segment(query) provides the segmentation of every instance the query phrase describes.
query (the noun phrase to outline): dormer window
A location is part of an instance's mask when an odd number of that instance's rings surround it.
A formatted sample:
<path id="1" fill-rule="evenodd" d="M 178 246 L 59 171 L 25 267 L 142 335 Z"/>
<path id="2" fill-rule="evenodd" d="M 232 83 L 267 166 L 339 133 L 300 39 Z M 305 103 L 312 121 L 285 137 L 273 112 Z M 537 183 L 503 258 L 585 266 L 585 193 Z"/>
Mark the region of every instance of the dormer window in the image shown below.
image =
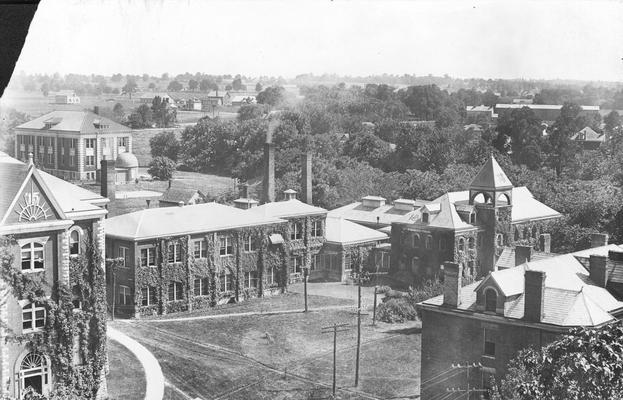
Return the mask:
<path id="1" fill-rule="evenodd" d="M 487 288 L 484 293 L 485 295 L 485 311 L 488 312 L 496 312 L 497 304 L 497 292 L 492 288 Z"/>
<path id="2" fill-rule="evenodd" d="M 475 224 L 476 220 L 476 214 L 474 213 L 470 213 L 469 216 L 469 223 L 471 224 Z"/>
<path id="3" fill-rule="evenodd" d="M 422 214 L 422 222 L 425 223 L 429 223 L 429 213 L 425 212 L 423 213 Z"/>

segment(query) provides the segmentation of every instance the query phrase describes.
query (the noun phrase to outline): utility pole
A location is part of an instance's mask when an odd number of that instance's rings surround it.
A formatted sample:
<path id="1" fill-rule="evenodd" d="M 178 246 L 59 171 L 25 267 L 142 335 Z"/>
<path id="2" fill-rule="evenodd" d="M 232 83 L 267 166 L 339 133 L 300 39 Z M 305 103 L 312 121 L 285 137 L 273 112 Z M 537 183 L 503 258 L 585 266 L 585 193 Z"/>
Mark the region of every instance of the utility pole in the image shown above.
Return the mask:
<path id="1" fill-rule="evenodd" d="M 447 393 L 462 393 L 466 394 L 466 399 L 469 400 L 472 393 L 485 393 L 489 391 L 485 389 L 470 388 L 470 383 L 469 379 L 470 375 L 470 369 L 475 368 L 481 369 L 483 364 L 477 363 L 467 363 L 463 365 L 459 363 L 460 364 L 452 364 L 452 369 L 466 369 L 466 389 L 454 388 L 446 388 Z"/>
<path id="2" fill-rule="evenodd" d="M 361 286 L 362 280 L 361 276 L 362 270 L 362 264 L 361 251 L 359 248 L 357 255 L 357 260 L 358 274 L 357 278 L 358 284 L 358 296 L 357 319 L 357 341 L 356 356 L 355 379 L 355 387 L 358 387 L 359 376 L 360 353 L 361 339 Z"/>
<path id="3" fill-rule="evenodd" d="M 328 333 L 333 332 L 333 376 L 332 391 L 333 397 L 335 397 L 336 391 L 336 353 L 337 333 L 349 330 L 350 329 L 346 328 L 348 324 L 338 324 L 336 323 L 332 326 L 322 327 L 322 333 Z"/>
<path id="4" fill-rule="evenodd" d="M 307 267 L 303 269 L 304 291 L 304 312 L 308 313 L 308 301 L 307 284 L 308 278 L 309 272 L 308 274 L 309 268 Z"/>

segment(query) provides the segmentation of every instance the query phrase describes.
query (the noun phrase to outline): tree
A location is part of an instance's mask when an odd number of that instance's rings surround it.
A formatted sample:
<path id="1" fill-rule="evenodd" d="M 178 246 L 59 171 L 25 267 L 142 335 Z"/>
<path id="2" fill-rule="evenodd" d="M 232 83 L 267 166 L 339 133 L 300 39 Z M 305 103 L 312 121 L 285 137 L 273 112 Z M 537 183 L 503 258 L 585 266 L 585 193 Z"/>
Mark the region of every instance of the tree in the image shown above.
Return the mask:
<path id="1" fill-rule="evenodd" d="M 344 145 L 344 154 L 359 161 L 364 161 L 368 163 L 373 167 L 382 168 L 386 162 L 389 155 L 392 151 L 389 144 L 370 132 L 362 132 L 362 133 L 351 135 Z"/>
<path id="2" fill-rule="evenodd" d="M 259 104 L 243 104 L 238 111 L 238 121 L 244 121 L 258 118 L 264 115 L 266 111 L 266 106 Z"/>
<path id="3" fill-rule="evenodd" d="M 167 73 L 163 73 L 161 76 L 161 80 L 169 80 L 169 74 Z"/>
<path id="4" fill-rule="evenodd" d="M 581 328 L 574 329 L 568 334 L 539 350 L 531 348 L 522 351 L 509 365 L 509 372 L 503 380 L 496 395 L 498 399 L 515 400 L 547 399 L 552 400 L 586 400 L 619 399 L 623 396 L 623 328 L 620 323 L 613 323 L 602 328 L 591 329 Z"/>
<path id="5" fill-rule="evenodd" d="M 242 83 L 240 75 L 237 75 L 235 79 L 232 82 L 232 88 L 237 91 L 242 89 Z"/>
<path id="6" fill-rule="evenodd" d="M 194 91 L 196 90 L 199 84 L 196 80 L 192 79 L 190 81 L 189 79 L 188 86 L 189 90 Z"/>
<path id="7" fill-rule="evenodd" d="M 157 157 L 153 158 L 149 165 L 148 173 L 155 179 L 162 180 L 168 180 L 172 178 L 174 173 L 176 169 L 176 163 L 172 160 L 166 157 L 162 156 Z"/>
<path id="8" fill-rule="evenodd" d="M 255 87 L 255 91 L 257 92 L 261 92 L 263 89 L 262 83 L 258 82 Z"/>
<path id="9" fill-rule="evenodd" d="M 174 132 L 170 131 L 166 131 L 159 133 L 150 139 L 151 155 L 155 158 L 161 156 L 168 158 L 174 161 L 177 161 L 180 148 L 180 144 L 176 137 Z"/>
<path id="10" fill-rule="evenodd" d="M 541 122 L 530 108 L 526 107 L 521 107 L 523 108 L 502 112 L 499 118 L 498 127 L 498 137 L 495 143 L 499 151 L 504 152 L 509 152 L 514 163 L 527 166 L 531 169 L 535 169 L 540 167 L 542 163 L 542 155 L 543 139 Z"/>
<path id="11" fill-rule="evenodd" d="M 182 90 L 183 88 L 182 84 L 177 81 L 178 80 L 174 80 L 170 82 L 167 88 L 167 90 L 177 92 Z"/>
<path id="12" fill-rule="evenodd" d="M 176 110 L 171 107 L 168 102 L 168 99 L 164 99 L 159 96 L 155 96 L 152 102 L 152 107 L 151 107 L 153 118 L 156 123 L 159 127 L 169 127 L 173 125 L 176 121 Z"/>
<path id="13" fill-rule="evenodd" d="M 562 174 L 564 169 L 575 158 L 575 154 L 579 151 L 576 143 L 571 140 L 571 135 L 583 128 L 581 121 L 578 117 L 582 108 L 576 104 L 572 103 L 565 103 L 561 109 L 561 113 L 553 125 L 551 134 L 547 137 L 550 150 L 550 163 L 559 178 Z"/>
<path id="14" fill-rule="evenodd" d="M 138 86 L 135 81 L 131 80 L 130 80 L 123 86 L 121 94 L 128 94 L 130 99 L 132 98 L 132 94 L 136 92 L 138 88 Z"/>
<path id="15" fill-rule="evenodd" d="M 147 82 L 149 79 L 149 75 L 147 74 L 143 74 L 142 77 L 142 81 Z"/>
<path id="16" fill-rule="evenodd" d="M 129 124 L 132 129 L 137 129 L 148 128 L 152 127 L 153 123 L 153 116 L 152 109 L 146 104 L 142 104 L 132 113 L 128 119 Z"/>
<path id="17" fill-rule="evenodd" d="M 123 77 L 122 74 L 118 73 L 112 75 L 111 80 L 113 82 L 119 82 L 121 81 Z"/>
<path id="18" fill-rule="evenodd" d="M 154 82 L 150 82 L 148 86 L 149 89 L 153 91 L 156 87 L 156 84 Z"/>
<path id="19" fill-rule="evenodd" d="M 48 83 L 43 83 L 40 88 L 42 93 L 44 97 L 47 97 L 49 93 L 49 87 Z"/>
<path id="20" fill-rule="evenodd" d="M 199 85 L 199 87 L 200 91 L 205 92 L 212 90 L 218 90 L 218 86 L 214 80 L 210 79 L 202 79 Z"/>
<path id="21" fill-rule="evenodd" d="M 265 89 L 259 93 L 256 98 L 258 103 L 263 104 L 267 104 L 271 106 L 274 106 L 280 103 L 283 99 L 285 91 L 284 87 L 278 86 L 270 86 Z"/>
<path id="22" fill-rule="evenodd" d="M 122 121 L 125 116 L 125 111 L 123 105 L 120 103 L 116 103 L 114 107 L 113 108 L 113 118 L 117 121 Z"/>
<path id="23" fill-rule="evenodd" d="M 228 91 L 232 90 L 232 86 L 231 84 L 227 84 L 225 87 L 225 90 Z"/>
<path id="24" fill-rule="evenodd" d="M 606 132 L 611 133 L 615 132 L 621 128 L 621 119 L 619 114 L 616 110 L 612 110 L 604 119 L 605 127 Z"/>

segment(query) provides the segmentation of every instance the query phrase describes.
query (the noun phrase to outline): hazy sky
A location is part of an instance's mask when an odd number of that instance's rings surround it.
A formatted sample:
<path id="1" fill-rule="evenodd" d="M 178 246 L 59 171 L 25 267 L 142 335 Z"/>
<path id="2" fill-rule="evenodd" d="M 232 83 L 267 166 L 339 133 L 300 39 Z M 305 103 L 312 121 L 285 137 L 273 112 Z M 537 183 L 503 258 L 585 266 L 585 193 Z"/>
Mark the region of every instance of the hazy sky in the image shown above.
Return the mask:
<path id="1" fill-rule="evenodd" d="M 49 73 L 142 74 L 201 72 L 216 74 L 268 75 L 290 77 L 303 73 L 336 73 L 345 75 L 394 74 L 447 74 L 457 77 L 512 78 L 557 78 L 623 81 L 623 1 L 466 1 L 298 1 L 120 0 L 42 0 L 32 24 L 16 71 Z"/>

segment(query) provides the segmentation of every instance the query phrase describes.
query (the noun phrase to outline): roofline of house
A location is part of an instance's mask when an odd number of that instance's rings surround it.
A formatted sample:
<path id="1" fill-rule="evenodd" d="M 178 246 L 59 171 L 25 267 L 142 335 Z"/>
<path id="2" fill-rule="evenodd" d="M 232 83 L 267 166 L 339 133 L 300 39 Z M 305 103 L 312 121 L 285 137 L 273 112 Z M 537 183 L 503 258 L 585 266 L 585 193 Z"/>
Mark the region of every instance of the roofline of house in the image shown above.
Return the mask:
<path id="1" fill-rule="evenodd" d="M 0 226 L 0 235 L 17 234 L 24 234 L 37 233 L 42 231 L 51 230 L 64 230 L 68 228 L 74 224 L 74 221 L 69 219 L 64 219 L 62 220 L 58 220 L 38 222 L 26 224 L 15 224 Z"/>
<path id="2" fill-rule="evenodd" d="M 365 243 L 372 242 L 376 242 L 388 239 L 390 238 L 387 234 L 385 237 L 381 238 L 365 239 L 352 241 L 344 242 L 325 240 L 325 243 L 329 244 L 340 245 L 344 245 L 342 246 L 348 245 L 352 245 Z"/>
<path id="3" fill-rule="evenodd" d="M 534 221 L 538 221 L 550 219 L 561 218 L 563 214 L 558 213 L 554 215 L 553 215 L 535 218 L 525 218 L 511 221 L 511 225 L 513 224 L 517 224 L 530 221 L 530 222 Z"/>
<path id="4" fill-rule="evenodd" d="M 329 212 L 325 210 L 324 212 L 307 212 L 291 214 L 284 215 L 272 216 L 274 218 L 292 218 L 301 217 L 306 216 L 304 217 L 311 216 L 321 216 L 325 215 Z"/>
<path id="5" fill-rule="evenodd" d="M 89 219 L 89 217 L 95 217 L 99 218 L 105 216 L 109 212 L 105 209 L 100 208 L 95 210 L 77 211 L 65 211 L 67 217 L 78 220 Z"/>
<path id="6" fill-rule="evenodd" d="M 138 241 L 156 239 L 160 239 L 170 237 L 174 237 L 197 234 L 201 234 L 216 233 L 235 229 L 265 225 L 274 225 L 288 223 L 284 219 L 283 221 L 263 222 L 252 224 L 241 224 L 213 230 L 197 230 L 178 232 L 172 233 L 166 232 L 158 235 L 142 236 L 141 237 L 135 236 L 115 234 L 106 232 L 106 238 L 112 238 L 133 241 Z"/>
<path id="7" fill-rule="evenodd" d="M 416 304 L 417 308 L 428 311 L 474 319 L 486 322 L 495 323 L 502 323 L 515 326 L 539 328 L 562 333 L 566 332 L 574 328 L 581 327 L 599 328 L 619 320 L 611 314 L 614 311 L 606 311 L 611 316 L 611 320 L 605 322 L 600 324 L 590 325 L 571 325 L 567 326 L 538 322 L 531 322 L 520 319 L 511 318 L 504 316 L 488 314 L 484 314 L 468 310 L 464 310 L 453 308 L 449 308 L 437 305 L 425 304 L 424 301 Z"/>

